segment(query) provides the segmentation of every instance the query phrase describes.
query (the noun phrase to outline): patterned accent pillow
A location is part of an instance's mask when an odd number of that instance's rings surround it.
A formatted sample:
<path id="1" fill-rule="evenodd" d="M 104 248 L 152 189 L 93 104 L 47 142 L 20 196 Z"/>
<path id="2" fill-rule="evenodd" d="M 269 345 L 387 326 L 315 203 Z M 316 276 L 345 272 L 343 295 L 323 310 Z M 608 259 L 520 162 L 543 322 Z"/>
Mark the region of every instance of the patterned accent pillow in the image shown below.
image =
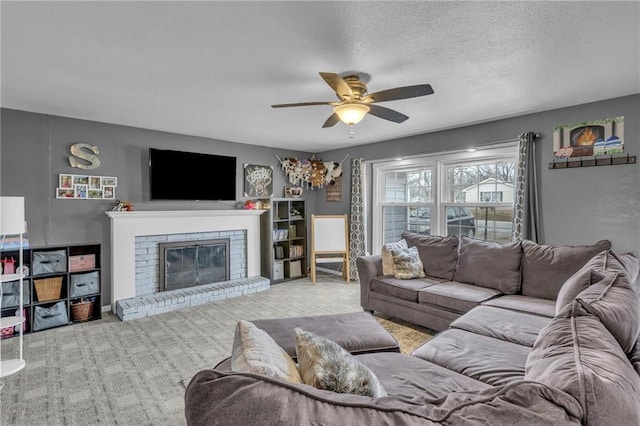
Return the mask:
<path id="1" fill-rule="evenodd" d="M 241 320 L 237 323 L 231 357 L 231 370 L 254 373 L 277 378 L 294 383 L 302 383 L 302 378 L 295 362 L 273 339 L 270 335 L 250 322 Z"/>
<path id="2" fill-rule="evenodd" d="M 316 388 L 341 393 L 346 393 L 367 396 L 374 398 L 386 396 L 386 392 L 373 372 L 335 342 L 299 328 L 295 328 L 297 357 L 303 382 Z"/>
<path id="3" fill-rule="evenodd" d="M 394 271 L 393 256 L 390 250 L 399 250 L 408 248 L 407 242 L 403 239 L 398 242 L 384 244 L 381 251 L 383 275 L 394 275 Z"/>
<path id="4" fill-rule="evenodd" d="M 396 279 L 408 279 L 421 278 L 425 277 L 424 267 L 416 247 L 413 247 L 405 249 L 392 249 L 391 251 L 393 258 L 394 271 L 393 273 Z"/>

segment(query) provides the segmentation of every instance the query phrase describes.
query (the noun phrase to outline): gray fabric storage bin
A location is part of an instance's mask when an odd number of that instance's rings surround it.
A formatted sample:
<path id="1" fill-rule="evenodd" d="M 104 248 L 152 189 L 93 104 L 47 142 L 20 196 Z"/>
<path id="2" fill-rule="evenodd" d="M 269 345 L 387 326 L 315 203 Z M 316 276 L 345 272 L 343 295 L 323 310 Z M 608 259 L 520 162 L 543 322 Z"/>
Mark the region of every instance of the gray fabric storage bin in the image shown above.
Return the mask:
<path id="1" fill-rule="evenodd" d="M 70 286 L 69 290 L 70 294 L 70 297 L 78 297 L 86 295 L 91 294 L 99 293 L 100 289 L 99 282 L 99 272 L 97 271 L 81 274 L 72 274 L 70 280 Z"/>
<path id="2" fill-rule="evenodd" d="M 3 282 L 2 285 L 2 297 L 0 305 L 4 308 L 15 307 L 19 306 L 19 281 Z M 30 288 L 28 280 L 23 280 L 23 304 L 29 304 L 30 296 Z"/>
<path id="3" fill-rule="evenodd" d="M 37 331 L 68 324 L 68 315 L 65 301 L 60 301 L 47 308 L 42 306 L 36 306 L 34 310 L 33 330 Z"/>
<path id="4" fill-rule="evenodd" d="M 57 250 L 53 251 L 44 251 L 40 252 L 34 251 L 32 255 L 32 275 L 37 275 L 55 273 L 66 272 L 67 268 L 67 261 L 66 250 Z"/>

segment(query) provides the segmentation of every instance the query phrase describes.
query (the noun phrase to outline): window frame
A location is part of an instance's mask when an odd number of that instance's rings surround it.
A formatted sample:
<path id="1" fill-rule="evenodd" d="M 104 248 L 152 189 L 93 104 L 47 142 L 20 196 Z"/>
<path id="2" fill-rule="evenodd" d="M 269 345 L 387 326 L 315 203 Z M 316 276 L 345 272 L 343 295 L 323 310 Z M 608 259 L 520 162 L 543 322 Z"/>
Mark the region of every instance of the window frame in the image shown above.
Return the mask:
<path id="1" fill-rule="evenodd" d="M 447 185 L 447 168 L 458 165 L 487 163 L 505 161 L 516 162 L 514 184 L 517 178 L 517 171 L 518 145 L 517 141 L 492 145 L 473 152 L 465 150 L 459 150 L 442 153 L 427 154 L 401 160 L 383 160 L 372 163 L 372 253 L 380 253 L 384 241 L 383 218 L 383 207 L 430 207 L 430 227 L 438 235 L 446 234 L 447 221 L 446 216 L 446 207 L 466 207 L 470 208 L 483 207 L 505 207 L 505 203 L 513 206 L 513 202 L 476 202 L 472 203 L 447 201 L 446 197 Z M 384 202 L 385 191 L 384 182 L 385 174 L 392 172 L 403 172 L 428 169 L 432 169 L 431 203 L 408 203 Z"/>

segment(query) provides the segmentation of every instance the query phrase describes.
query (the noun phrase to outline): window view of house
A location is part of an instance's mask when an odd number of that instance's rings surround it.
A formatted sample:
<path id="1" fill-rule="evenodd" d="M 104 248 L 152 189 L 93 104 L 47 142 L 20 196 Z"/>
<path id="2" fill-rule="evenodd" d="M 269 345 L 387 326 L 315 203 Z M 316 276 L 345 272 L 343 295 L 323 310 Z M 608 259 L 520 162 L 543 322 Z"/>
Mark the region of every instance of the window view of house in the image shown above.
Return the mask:
<path id="1" fill-rule="evenodd" d="M 511 242 L 515 176 L 516 170 L 515 153 L 490 161 L 479 159 L 460 161 L 450 165 L 452 160 L 450 156 L 433 157 L 416 161 L 414 165 L 388 166 L 379 175 L 381 189 L 377 192 L 378 196 L 373 205 L 378 208 L 382 218 L 379 222 L 381 227 L 382 243 L 397 241 L 404 230 L 427 235 L 445 235 L 466 236 L 489 241 L 504 242 Z"/>

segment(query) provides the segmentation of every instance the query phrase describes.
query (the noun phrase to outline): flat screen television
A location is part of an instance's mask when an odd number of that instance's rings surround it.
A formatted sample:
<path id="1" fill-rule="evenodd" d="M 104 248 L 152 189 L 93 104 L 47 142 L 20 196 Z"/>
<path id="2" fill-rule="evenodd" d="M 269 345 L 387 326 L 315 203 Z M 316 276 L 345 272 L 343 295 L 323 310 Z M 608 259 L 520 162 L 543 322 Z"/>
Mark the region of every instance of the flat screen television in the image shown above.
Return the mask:
<path id="1" fill-rule="evenodd" d="M 150 200 L 236 200 L 236 157 L 149 148 L 150 178 Z"/>

